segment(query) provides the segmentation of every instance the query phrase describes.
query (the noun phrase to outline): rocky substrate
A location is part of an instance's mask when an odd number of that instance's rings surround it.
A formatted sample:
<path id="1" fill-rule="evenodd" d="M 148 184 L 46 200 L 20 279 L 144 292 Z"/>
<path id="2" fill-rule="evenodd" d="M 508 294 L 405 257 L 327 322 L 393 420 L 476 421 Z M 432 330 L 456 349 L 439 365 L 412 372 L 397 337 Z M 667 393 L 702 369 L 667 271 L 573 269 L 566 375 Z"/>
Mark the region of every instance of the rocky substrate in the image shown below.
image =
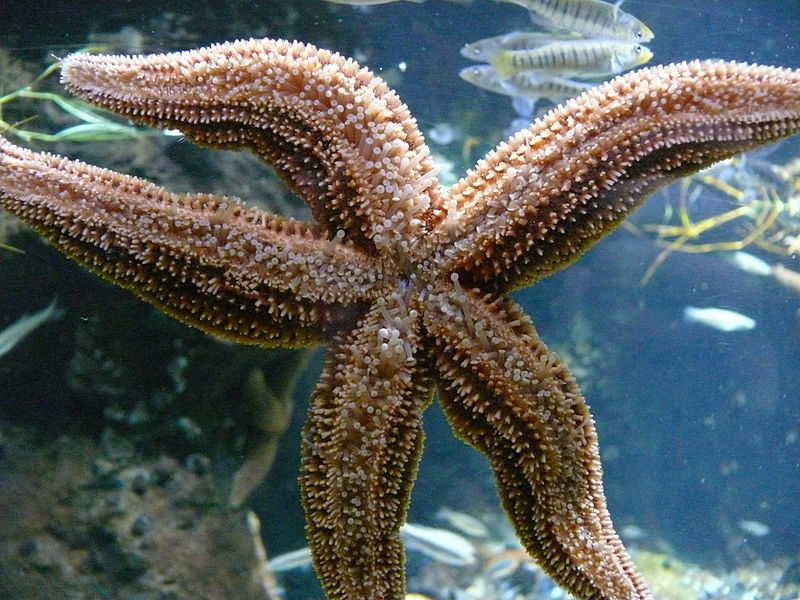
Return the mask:
<path id="1" fill-rule="evenodd" d="M 72 434 L 44 441 L 30 429 L 0 425 L 0 597 L 21 600 L 111 600 L 193 600 L 234 598 L 248 600 L 274 599 L 274 585 L 268 573 L 257 518 L 247 510 L 227 507 L 226 487 L 217 481 L 205 455 L 191 454 L 182 463 L 171 457 L 142 458 L 106 434 L 98 441 Z"/>

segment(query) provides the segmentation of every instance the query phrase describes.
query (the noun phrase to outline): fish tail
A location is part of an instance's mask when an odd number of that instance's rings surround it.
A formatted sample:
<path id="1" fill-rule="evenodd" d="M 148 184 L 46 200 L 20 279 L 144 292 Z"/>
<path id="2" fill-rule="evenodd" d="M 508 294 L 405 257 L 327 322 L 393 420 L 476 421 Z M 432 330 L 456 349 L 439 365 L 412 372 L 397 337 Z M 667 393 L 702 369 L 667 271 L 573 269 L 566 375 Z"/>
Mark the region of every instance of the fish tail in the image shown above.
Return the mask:
<path id="1" fill-rule="evenodd" d="M 52 320 L 56 320 L 60 318 L 64 314 L 65 310 L 61 307 L 57 307 L 57 297 L 54 297 L 48 306 L 41 310 L 42 323 Z"/>
<path id="2" fill-rule="evenodd" d="M 54 298 L 52 307 L 49 312 L 47 320 L 51 321 L 60 319 L 66 312 L 64 308 L 56 305 L 56 299 Z"/>

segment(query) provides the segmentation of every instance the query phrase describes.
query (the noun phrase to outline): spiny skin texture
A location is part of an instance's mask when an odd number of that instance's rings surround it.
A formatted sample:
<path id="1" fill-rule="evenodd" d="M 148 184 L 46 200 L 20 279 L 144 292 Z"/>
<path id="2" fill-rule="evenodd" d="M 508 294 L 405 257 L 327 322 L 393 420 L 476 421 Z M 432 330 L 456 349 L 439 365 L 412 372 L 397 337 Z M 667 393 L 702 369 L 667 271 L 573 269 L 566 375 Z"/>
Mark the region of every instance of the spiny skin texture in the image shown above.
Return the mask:
<path id="1" fill-rule="evenodd" d="M 582 600 L 641 600 L 651 597 L 614 530 L 605 504 L 595 426 L 578 386 L 564 364 L 543 345 L 526 314 L 503 294 L 564 267 L 617 225 L 655 188 L 734 154 L 797 132 L 800 127 L 800 73 L 792 70 L 719 62 L 679 64 L 631 72 L 564 104 L 492 152 L 445 196 L 439 190 L 429 153 L 407 109 L 384 82 L 350 60 L 305 44 L 253 39 L 183 53 L 138 57 L 72 55 L 62 69 L 66 87 L 84 98 L 143 124 L 178 129 L 196 143 L 221 148 L 246 148 L 260 156 L 312 208 L 315 224 L 298 223 L 246 207 L 234 200 L 200 195 L 177 196 L 142 180 L 17 147 L 0 138 L 0 202 L 73 258 L 183 321 L 230 339 L 266 345 L 331 345 L 322 377 L 313 396 L 304 433 L 301 483 L 309 541 L 318 573 L 329 599 L 399 600 L 404 597 L 403 552 L 399 537 L 422 447 L 421 416 L 435 389 L 457 435 L 487 455 L 493 467 L 502 501 L 527 550 L 555 580 Z"/>

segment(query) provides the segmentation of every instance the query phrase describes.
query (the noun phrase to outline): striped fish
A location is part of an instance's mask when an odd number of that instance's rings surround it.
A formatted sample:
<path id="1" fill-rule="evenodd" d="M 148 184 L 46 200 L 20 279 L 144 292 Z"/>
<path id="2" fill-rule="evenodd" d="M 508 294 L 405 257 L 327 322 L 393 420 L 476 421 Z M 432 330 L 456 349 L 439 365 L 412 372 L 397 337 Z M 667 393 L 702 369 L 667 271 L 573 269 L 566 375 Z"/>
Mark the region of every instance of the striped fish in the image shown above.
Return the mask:
<path id="1" fill-rule="evenodd" d="M 540 47 L 555 41 L 571 39 L 576 39 L 578 34 L 570 33 L 532 32 L 513 31 L 509 33 L 482 39 L 464 46 L 459 50 L 462 56 L 475 61 L 488 63 L 496 52 L 504 50 L 526 50 Z"/>
<path id="2" fill-rule="evenodd" d="M 603 38 L 634 42 L 647 42 L 654 38 L 652 31 L 642 22 L 619 8 L 620 2 L 613 4 L 599 0 L 496 0 L 514 3 L 528 10 L 534 22 L 545 27 L 553 27 L 579 33 L 588 37 Z"/>
<path id="3" fill-rule="evenodd" d="M 465 67 L 459 72 L 459 76 L 464 80 L 476 86 L 489 91 L 513 97 L 520 97 L 532 99 L 534 104 L 540 99 L 546 99 L 553 103 L 558 103 L 564 100 L 578 95 L 595 84 L 581 82 L 559 77 L 540 74 L 529 71 L 525 71 L 514 74 L 507 78 L 500 76 L 491 65 L 481 64 Z"/>
<path id="4" fill-rule="evenodd" d="M 579 39 L 553 42 L 544 46 L 528 50 L 505 50 L 494 53 L 490 62 L 501 76 L 507 77 L 522 71 L 542 71 L 566 76 L 587 77 L 596 77 L 616 74 L 649 61 L 653 56 L 650 50 L 638 43 L 604 39 Z"/>

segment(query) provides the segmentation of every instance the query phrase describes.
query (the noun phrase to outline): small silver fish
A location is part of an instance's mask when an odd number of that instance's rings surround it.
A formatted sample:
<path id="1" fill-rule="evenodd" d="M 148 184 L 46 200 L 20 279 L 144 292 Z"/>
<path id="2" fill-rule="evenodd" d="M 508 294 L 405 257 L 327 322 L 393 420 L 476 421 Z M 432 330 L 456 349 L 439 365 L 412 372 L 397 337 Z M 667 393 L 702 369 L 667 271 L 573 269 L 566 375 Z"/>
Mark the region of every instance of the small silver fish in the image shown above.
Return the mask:
<path id="1" fill-rule="evenodd" d="M 438 145 L 447 145 L 460 140 L 463 138 L 463 132 L 453 125 L 446 122 L 440 122 L 435 124 L 426 131 L 426 136 L 429 140 Z"/>
<path id="2" fill-rule="evenodd" d="M 459 76 L 464 80 L 478 87 L 496 93 L 514 97 L 530 98 L 534 103 L 540 99 L 546 99 L 554 103 L 558 103 L 564 100 L 578 95 L 587 89 L 591 88 L 594 84 L 527 71 L 516 73 L 508 77 L 502 77 L 491 65 L 479 64 L 460 69 Z"/>
<path id="3" fill-rule="evenodd" d="M 489 531 L 485 524 L 478 519 L 470 515 L 463 512 L 454 510 L 443 505 L 436 513 L 436 518 L 445 522 L 467 535 L 477 538 L 484 538 L 488 536 Z"/>
<path id="4" fill-rule="evenodd" d="M 760 276 L 770 276 L 772 273 L 772 267 L 765 261 L 749 253 L 742 251 L 738 251 L 731 253 L 729 252 L 723 253 L 722 258 L 740 270 L 747 273 Z"/>
<path id="5" fill-rule="evenodd" d="M 743 531 L 755 537 L 763 537 L 769 534 L 771 530 L 769 526 L 759 521 L 751 520 L 740 520 L 737 524 Z"/>
<path id="6" fill-rule="evenodd" d="M 692 306 L 685 306 L 683 314 L 686 321 L 702 324 L 724 332 L 731 332 L 752 330 L 756 325 L 756 321 L 749 317 L 740 313 L 725 309 L 715 308 L 700 308 Z"/>
<path id="7" fill-rule="evenodd" d="M 498 0 L 516 4 L 528 10 L 534 22 L 545 27 L 551 27 L 576 32 L 588 37 L 612 39 L 634 42 L 649 42 L 655 35 L 644 23 L 619 8 L 621 1 L 613 4 L 599 0 Z"/>
<path id="8" fill-rule="evenodd" d="M 647 62 L 654 56 L 648 48 L 638 43 L 604 39 L 578 39 L 556 41 L 537 48 L 526 50 L 504 50 L 496 52 L 490 61 L 500 75 L 507 77 L 516 73 L 530 70 L 547 72 L 564 76 L 595 77 L 617 74 Z"/>
<path id="9" fill-rule="evenodd" d="M 514 31 L 509 33 L 482 39 L 464 46 L 460 50 L 461 55 L 469 59 L 480 62 L 490 62 L 492 55 L 501 50 L 524 50 L 531 49 L 545 45 L 555 41 L 571 39 L 576 39 L 577 34 L 567 33 L 562 34 L 547 32 L 528 32 Z"/>
<path id="10" fill-rule="evenodd" d="M 304 547 L 297 550 L 281 554 L 274 557 L 267 562 L 272 571 L 277 573 L 297 569 L 304 569 L 309 568 L 312 564 L 312 560 L 310 548 Z"/>
<path id="11" fill-rule="evenodd" d="M 406 549 L 419 552 L 441 563 L 456 566 L 462 566 L 475 564 L 477 560 L 475 546 L 465 538 L 449 530 L 407 523 L 400 528 L 400 536 L 405 545 Z"/>
<path id="12" fill-rule="evenodd" d="M 625 541 L 640 540 L 647 538 L 647 532 L 642 528 L 634 524 L 628 524 L 622 526 L 619 531 L 620 535 Z"/>
<path id="13" fill-rule="evenodd" d="M 399 0 L 323 0 L 331 3 L 351 5 L 354 6 L 366 6 L 382 4 L 398 1 Z M 426 0 L 404 0 L 410 2 L 421 3 Z"/>
<path id="14" fill-rule="evenodd" d="M 56 308 L 56 298 L 50 304 L 36 313 L 29 315 L 25 315 L 0 332 L 0 356 L 4 356 L 8 352 L 35 329 L 47 321 L 57 319 L 63 314 L 62 310 Z"/>

